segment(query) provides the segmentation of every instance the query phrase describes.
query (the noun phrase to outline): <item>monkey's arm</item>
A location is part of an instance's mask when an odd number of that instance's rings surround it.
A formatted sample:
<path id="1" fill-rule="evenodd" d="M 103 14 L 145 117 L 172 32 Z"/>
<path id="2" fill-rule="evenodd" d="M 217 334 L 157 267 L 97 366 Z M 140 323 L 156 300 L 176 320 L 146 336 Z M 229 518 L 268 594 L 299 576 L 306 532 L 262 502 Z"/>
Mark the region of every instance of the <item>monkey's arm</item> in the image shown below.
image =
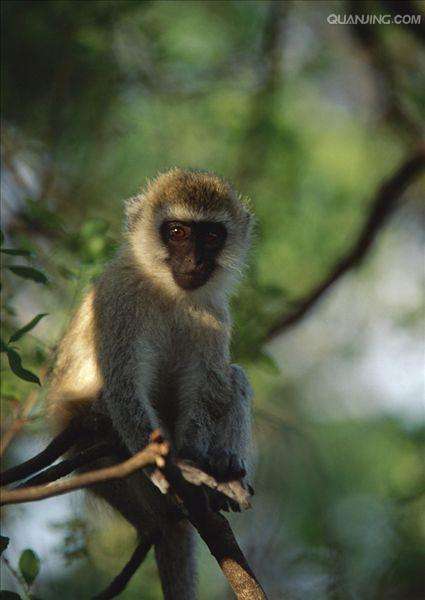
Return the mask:
<path id="1" fill-rule="evenodd" d="M 107 412 L 119 436 L 131 453 L 136 453 L 149 443 L 149 437 L 152 431 L 159 426 L 157 416 L 149 401 L 152 379 L 152 356 L 147 353 L 137 353 L 131 344 L 122 345 L 117 342 L 107 360 L 103 362 L 105 374 L 104 379 L 104 385 L 101 396 L 101 409 Z"/>
<path id="2" fill-rule="evenodd" d="M 110 418 L 116 431 L 130 452 L 135 453 L 148 443 L 151 431 L 158 427 L 158 419 L 150 401 L 156 355 L 150 348 L 145 330 L 143 312 L 138 301 L 139 297 L 144 297 L 134 281 L 125 271 L 116 270 L 105 274 L 96 287 L 94 298 L 94 325 L 96 341 L 95 350 L 103 382 L 100 400 L 100 410 L 106 412 Z"/>

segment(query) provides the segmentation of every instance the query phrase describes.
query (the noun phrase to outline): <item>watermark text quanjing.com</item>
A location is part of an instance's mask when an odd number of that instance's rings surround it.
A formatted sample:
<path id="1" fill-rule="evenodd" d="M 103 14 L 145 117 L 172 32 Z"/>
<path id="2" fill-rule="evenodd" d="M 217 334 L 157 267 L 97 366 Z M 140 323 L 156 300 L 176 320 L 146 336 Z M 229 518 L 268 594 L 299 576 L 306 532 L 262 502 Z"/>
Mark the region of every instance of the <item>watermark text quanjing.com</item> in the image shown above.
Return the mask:
<path id="1" fill-rule="evenodd" d="M 348 25 L 387 25 L 391 24 L 414 25 L 420 25 L 422 18 L 421 14 L 414 15 L 410 14 L 399 15 L 385 14 L 331 14 L 327 16 L 327 21 L 329 24 Z"/>

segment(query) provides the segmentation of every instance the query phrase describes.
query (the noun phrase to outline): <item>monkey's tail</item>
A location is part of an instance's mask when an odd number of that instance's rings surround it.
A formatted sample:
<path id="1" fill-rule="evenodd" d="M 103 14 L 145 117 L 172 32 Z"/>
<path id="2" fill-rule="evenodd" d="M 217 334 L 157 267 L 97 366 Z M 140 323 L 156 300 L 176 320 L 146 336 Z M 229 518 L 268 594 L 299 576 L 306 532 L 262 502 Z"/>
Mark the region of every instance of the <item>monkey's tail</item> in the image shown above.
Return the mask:
<path id="1" fill-rule="evenodd" d="M 160 540 L 155 543 L 155 555 L 161 581 L 162 588 L 164 596 L 164 600 L 196 600 L 197 579 L 195 555 L 195 545 L 194 530 L 191 524 L 187 521 L 180 521 L 169 524 L 163 534 Z"/>
<path id="2" fill-rule="evenodd" d="M 134 574 L 145 558 L 155 540 L 158 535 L 153 534 L 141 539 L 134 551 L 130 559 L 119 574 L 109 585 L 109 586 L 100 593 L 94 596 L 92 600 L 110 600 L 118 595 L 123 591 Z"/>

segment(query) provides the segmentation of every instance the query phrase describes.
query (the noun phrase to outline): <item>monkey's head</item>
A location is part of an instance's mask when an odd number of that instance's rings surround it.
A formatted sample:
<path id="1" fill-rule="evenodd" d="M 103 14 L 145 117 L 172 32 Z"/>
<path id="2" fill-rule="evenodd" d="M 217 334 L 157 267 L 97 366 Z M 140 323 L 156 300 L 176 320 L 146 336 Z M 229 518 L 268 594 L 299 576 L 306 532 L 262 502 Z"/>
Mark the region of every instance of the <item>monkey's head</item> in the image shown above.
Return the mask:
<path id="1" fill-rule="evenodd" d="M 212 283 L 225 291 L 236 274 L 240 272 L 249 246 L 252 216 L 247 207 L 228 183 L 211 173 L 172 169 L 152 181 L 140 195 L 127 201 L 126 209 L 128 237 L 136 259 L 145 272 L 167 287 L 191 292 L 200 288 L 209 287 Z"/>

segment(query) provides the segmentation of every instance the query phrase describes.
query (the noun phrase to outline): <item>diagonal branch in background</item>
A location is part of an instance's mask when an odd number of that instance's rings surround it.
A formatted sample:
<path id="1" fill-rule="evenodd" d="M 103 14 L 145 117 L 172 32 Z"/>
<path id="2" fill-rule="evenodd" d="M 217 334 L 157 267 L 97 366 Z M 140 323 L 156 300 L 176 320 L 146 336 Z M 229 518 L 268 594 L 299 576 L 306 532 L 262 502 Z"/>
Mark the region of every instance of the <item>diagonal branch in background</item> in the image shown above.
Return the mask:
<path id="1" fill-rule="evenodd" d="M 379 231 L 380 231 L 396 208 L 399 200 L 405 190 L 425 169 L 425 147 L 420 147 L 416 153 L 405 161 L 391 177 L 381 185 L 372 203 L 369 215 L 363 227 L 353 245 L 344 256 L 340 258 L 323 280 L 308 294 L 298 302 L 294 310 L 278 318 L 266 334 L 265 341 L 269 341 L 295 324 L 305 316 L 316 304 L 333 284 L 337 281 L 346 273 L 360 264 L 373 244 Z"/>

